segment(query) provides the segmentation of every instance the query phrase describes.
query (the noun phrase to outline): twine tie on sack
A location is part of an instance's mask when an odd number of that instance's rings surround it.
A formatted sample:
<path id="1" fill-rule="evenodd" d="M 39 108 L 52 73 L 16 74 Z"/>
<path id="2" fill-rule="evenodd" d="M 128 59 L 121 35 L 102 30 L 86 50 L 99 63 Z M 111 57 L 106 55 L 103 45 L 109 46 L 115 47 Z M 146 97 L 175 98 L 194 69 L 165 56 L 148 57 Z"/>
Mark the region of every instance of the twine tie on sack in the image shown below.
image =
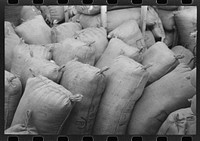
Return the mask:
<path id="1" fill-rule="evenodd" d="M 83 96 L 84 95 L 78 94 L 74 94 L 76 95 L 72 95 L 69 97 L 70 101 L 75 102 L 80 102 L 82 100 Z"/>
<path id="2" fill-rule="evenodd" d="M 30 68 L 29 69 L 29 70 L 34 78 L 35 76 L 36 78 L 36 75 L 34 71 Z"/>
<path id="3" fill-rule="evenodd" d="M 182 59 L 186 56 L 180 54 L 178 55 L 174 55 L 174 56 L 176 60 L 181 59 Z"/>
<path id="4" fill-rule="evenodd" d="M 104 74 L 102 73 L 110 69 L 110 68 L 106 66 L 104 67 L 99 71 L 96 73 L 102 74 Z"/>
<path id="5" fill-rule="evenodd" d="M 8 83 L 13 87 L 15 87 L 17 86 L 13 84 L 12 81 L 18 77 L 14 75 L 15 76 L 13 76 L 9 78 L 7 78 Z"/>
<path id="6" fill-rule="evenodd" d="M 78 120 L 76 121 L 76 125 L 77 125 L 79 129 L 82 129 L 86 127 L 87 125 L 87 121 L 84 117 L 80 117 L 81 119 L 82 120 Z"/>

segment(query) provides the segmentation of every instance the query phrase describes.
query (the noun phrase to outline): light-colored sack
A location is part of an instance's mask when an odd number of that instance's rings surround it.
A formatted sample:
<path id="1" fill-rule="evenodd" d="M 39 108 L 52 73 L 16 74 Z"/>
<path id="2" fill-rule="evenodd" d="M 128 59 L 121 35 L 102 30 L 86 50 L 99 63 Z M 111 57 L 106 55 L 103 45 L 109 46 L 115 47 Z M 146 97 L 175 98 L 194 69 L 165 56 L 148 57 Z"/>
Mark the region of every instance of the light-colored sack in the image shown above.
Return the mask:
<path id="1" fill-rule="evenodd" d="M 116 38 L 112 38 L 109 42 L 107 47 L 102 55 L 95 65 L 95 67 L 96 67 L 101 69 L 106 66 L 110 67 L 114 62 L 114 59 L 120 55 L 123 55 L 128 57 L 138 62 L 141 62 L 142 60 L 142 55 L 141 51 L 137 48 L 136 47 L 132 47 L 128 45 L 121 40 Z"/>
<path id="2" fill-rule="evenodd" d="M 15 28 L 15 32 L 22 38 L 24 39 L 25 43 L 30 44 L 39 44 L 39 45 L 51 43 L 51 28 L 47 25 L 42 16 L 43 15 L 39 15 L 35 17 L 36 18 L 24 22 Z"/>
<path id="3" fill-rule="evenodd" d="M 162 124 L 167 118 L 170 113 L 177 110 L 182 108 L 186 108 L 190 106 L 190 102 L 187 100 L 193 97 L 196 93 L 196 89 L 191 85 L 189 77 L 191 69 L 186 65 L 184 64 L 179 64 L 174 70 L 164 76 L 147 87 L 145 89 L 141 98 L 138 100 L 132 113 L 131 119 L 129 123 L 128 132 L 128 134 L 133 135 L 137 134 L 148 135 L 155 135 L 158 131 Z"/>
<path id="4" fill-rule="evenodd" d="M 36 129 L 34 128 L 29 128 L 27 125 L 23 124 L 17 124 L 9 128 L 4 131 L 4 134 L 11 135 L 37 135 L 38 134 Z"/>
<path id="5" fill-rule="evenodd" d="M 152 46 L 147 50 L 146 51 L 143 55 L 143 59 L 142 64 L 145 65 L 152 65 L 151 67 L 147 68 L 147 70 L 150 74 L 149 76 L 148 84 L 150 84 L 161 78 L 163 76 L 174 69 L 179 63 L 178 59 L 183 57 L 184 56 L 176 55 L 162 42 L 158 42 Z"/>
<path id="6" fill-rule="evenodd" d="M 94 15 L 88 15 L 77 13 L 79 14 L 77 14 L 70 19 L 70 21 L 75 22 L 79 22 L 83 28 L 84 29 L 90 27 L 102 27 L 101 15 L 99 14 L 92 16 Z"/>
<path id="7" fill-rule="evenodd" d="M 181 45 L 187 48 L 192 52 L 195 54 L 196 44 L 196 38 L 198 37 L 190 35 L 192 34 L 192 33 L 197 31 L 197 7 L 195 6 L 192 7 L 194 8 L 185 9 L 175 12 L 175 22 L 177 27 L 179 38 L 180 45 Z"/>
<path id="8" fill-rule="evenodd" d="M 185 63 L 186 64 L 192 69 L 194 68 L 194 57 L 193 53 L 189 50 L 182 46 L 176 46 L 171 49 L 176 55 L 181 55 L 185 56 L 181 59 L 179 59 L 180 64 L 181 63 Z"/>
<path id="9" fill-rule="evenodd" d="M 52 26 L 51 32 L 52 36 L 51 34 L 52 41 L 53 43 L 57 43 L 62 41 L 66 39 L 67 38 L 72 38 L 74 36 L 75 32 L 81 30 L 82 28 L 80 24 L 76 22 L 66 22 L 68 23 L 64 23 L 54 26 L 53 28 Z"/>
<path id="10" fill-rule="evenodd" d="M 95 48 L 91 46 L 93 42 L 91 43 L 85 43 L 79 40 L 72 38 L 68 38 L 66 39 L 60 43 L 57 43 L 50 45 L 52 47 L 53 45 L 53 60 L 60 66 L 61 66 L 72 60 L 76 58 L 78 58 L 78 62 L 79 61 L 86 64 L 94 65 L 95 61 Z"/>
<path id="11" fill-rule="evenodd" d="M 77 134 L 92 134 L 93 125 L 95 121 L 96 115 L 102 95 L 106 86 L 106 78 L 104 74 L 103 74 L 108 68 L 99 69 L 89 65 L 73 60 L 72 60 L 65 65 L 64 71 L 60 84 L 73 93 L 80 93 L 84 96 L 83 97 L 82 101 L 76 104 L 72 110 L 66 122 L 62 131 L 62 134 L 68 134 L 66 135 Z"/>
<path id="12" fill-rule="evenodd" d="M 148 72 L 146 71 L 146 67 L 145 67 L 133 60 L 125 56 L 122 55 L 117 57 L 112 65 L 111 65 L 109 70 L 105 73 L 107 80 L 107 85 L 102 97 L 96 118 L 95 125 L 94 124 L 93 134 L 96 135 L 118 134 L 120 135 L 125 134 L 131 114 L 132 111 L 136 102 L 141 96 L 147 81 L 148 81 Z"/>
<path id="13" fill-rule="evenodd" d="M 106 48 L 108 44 L 107 33 L 105 28 L 101 27 L 100 28 L 94 27 L 89 27 L 91 28 L 87 28 L 80 31 L 77 31 L 75 35 L 74 34 L 74 38 L 83 42 L 88 43 L 92 43 L 91 45 L 95 50 L 95 62 L 100 58 Z"/>
<path id="14" fill-rule="evenodd" d="M 12 73 L 20 78 L 23 87 L 23 91 L 24 90 L 26 83 L 27 79 L 34 76 L 33 75 L 32 73 L 34 73 L 34 75 L 39 75 L 39 74 L 44 76 L 58 83 L 59 82 L 62 75 L 62 68 L 64 67 L 60 67 L 53 62 L 50 62 L 49 60 L 33 57 L 35 56 L 28 56 L 28 55 L 24 53 L 24 54 L 16 52 L 13 58 L 13 60 L 11 70 Z"/>
<path id="15" fill-rule="evenodd" d="M 27 82 L 26 88 L 20 101 L 18 106 L 14 117 L 12 122 L 12 126 L 19 124 L 28 124 L 30 128 L 35 128 L 38 132 L 38 134 L 59 134 L 74 105 L 76 101 L 80 101 L 82 99 L 82 95 L 80 94 L 76 94 L 74 95 L 69 91 L 60 85 L 59 85 L 43 76 L 39 75 L 39 76 L 33 78 L 29 78 Z M 30 119 L 28 123 L 27 122 L 27 112 L 28 114 Z"/>
<path id="16" fill-rule="evenodd" d="M 134 20 L 130 20 L 128 21 L 127 21 L 120 25 L 108 34 L 108 38 L 111 38 L 116 37 L 120 39 L 129 45 L 132 46 L 136 47 L 140 49 L 145 47 L 145 44 L 144 39 L 142 35 L 141 31 L 136 21 Z"/>
<path id="17" fill-rule="evenodd" d="M 157 134 L 160 135 L 195 135 L 196 133 L 196 116 L 194 116 L 190 108 L 185 108 L 187 109 L 182 109 L 172 112 L 165 121 L 160 128 Z"/>
<path id="18" fill-rule="evenodd" d="M 16 46 L 20 43 L 20 39 L 15 32 L 13 26 L 10 22 L 5 21 L 4 24 L 4 36 L 5 34 L 4 38 L 5 37 L 4 41 L 5 43 L 4 47 L 5 51 L 4 50 L 5 54 L 5 70 L 10 71 L 11 67 L 11 65 L 13 57 L 13 51 Z"/>

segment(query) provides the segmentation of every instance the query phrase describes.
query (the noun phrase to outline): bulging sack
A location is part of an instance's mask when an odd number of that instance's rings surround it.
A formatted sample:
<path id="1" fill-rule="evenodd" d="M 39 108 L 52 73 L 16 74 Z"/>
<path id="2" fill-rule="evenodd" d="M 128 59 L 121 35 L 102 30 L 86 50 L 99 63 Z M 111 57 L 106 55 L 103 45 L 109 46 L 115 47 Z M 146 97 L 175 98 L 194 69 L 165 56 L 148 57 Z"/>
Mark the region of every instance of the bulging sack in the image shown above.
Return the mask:
<path id="1" fill-rule="evenodd" d="M 20 99 L 22 94 L 22 86 L 20 80 L 16 76 L 11 73 L 7 71 L 5 71 L 5 85 L 4 83 L 5 91 L 5 101 L 4 106 L 5 104 L 4 113 L 4 129 L 5 129 L 9 128 L 12 122 L 14 115 L 14 114 L 16 110 Z"/>
<path id="2" fill-rule="evenodd" d="M 186 64 L 192 69 L 194 68 L 194 57 L 193 53 L 189 50 L 182 46 L 176 46 L 171 49 L 176 55 L 181 55 L 185 56 L 181 59 L 179 59 L 180 64 L 181 63 L 185 63 Z"/>
<path id="3" fill-rule="evenodd" d="M 75 35 L 74 34 L 74 38 L 83 42 L 88 43 L 92 43 L 92 42 L 94 43 L 90 45 L 94 48 L 95 48 L 95 62 L 100 58 L 106 48 L 108 44 L 107 33 L 105 28 L 101 27 L 100 28 L 90 27 L 91 28 L 87 28 L 80 31 L 77 31 Z"/>
<path id="4" fill-rule="evenodd" d="M 147 50 L 146 51 L 143 55 L 143 59 L 142 64 L 145 65 L 152 65 L 151 67 L 147 68 L 147 70 L 150 74 L 149 77 L 148 84 L 150 84 L 159 79 L 167 73 L 173 70 L 179 63 L 178 59 L 179 57 L 182 58 L 182 56 L 177 56 L 162 42 L 158 42 L 152 46 Z"/>
<path id="5" fill-rule="evenodd" d="M 76 22 L 66 22 L 68 23 L 64 23 L 54 26 L 53 28 L 52 26 L 51 32 L 52 36 L 51 34 L 52 41 L 53 43 L 57 43 L 62 41 L 66 39 L 67 38 L 72 38 L 74 36 L 75 32 L 81 30 L 82 28 L 80 24 Z"/>
<path id="6" fill-rule="evenodd" d="M 110 67 L 110 69 L 105 73 L 107 80 L 107 85 L 102 97 L 96 118 L 94 127 L 93 132 L 93 134 L 97 135 L 114 134 L 125 134 L 126 129 L 131 115 L 132 110 L 134 107 L 135 103 L 141 96 L 147 81 L 148 81 L 148 72 L 146 71 L 146 67 L 145 67 L 133 60 L 125 56 L 121 55 L 116 58 L 114 62 Z"/>
<path id="7" fill-rule="evenodd" d="M 39 15 L 35 17 L 36 18 L 24 22 L 15 28 L 15 32 L 22 38 L 24 39 L 25 43 L 30 44 L 37 44 L 41 45 L 51 43 L 51 30 L 49 26 L 47 25 L 42 16 L 43 15 Z"/>
<path id="8" fill-rule="evenodd" d="M 184 109 L 180 109 L 171 113 L 162 125 L 159 130 L 157 134 L 160 135 L 195 135 L 196 133 L 196 116 L 194 116 L 190 108 L 186 108 Z"/>
<path id="9" fill-rule="evenodd" d="M 27 79 L 31 77 L 33 77 L 33 75 L 39 75 L 39 74 L 44 76 L 58 83 L 59 82 L 62 75 L 62 67 L 60 67 L 54 63 L 49 61 L 49 60 L 38 58 L 31 56 L 26 55 L 28 54 L 24 54 L 18 53 L 16 52 L 14 56 L 13 62 L 12 63 L 11 72 L 20 78 L 23 87 L 23 91 L 24 90 L 26 83 Z"/>
<path id="10" fill-rule="evenodd" d="M 175 22 L 177 27 L 179 38 L 179 40 L 180 44 L 189 49 L 191 52 L 195 53 L 196 43 L 196 36 L 191 36 L 191 32 L 192 33 L 196 31 L 197 31 L 197 8 L 198 7 L 194 6 L 192 8 L 180 10 L 180 11 L 175 12 Z"/>
<path id="11" fill-rule="evenodd" d="M 136 104 L 131 116 L 131 121 L 130 119 L 128 130 L 128 134 L 132 135 L 134 134 L 151 135 L 155 135 L 158 131 L 162 124 L 170 113 L 182 108 L 186 108 L 190 106 L 190 102 L 188 100 L 196 94 L 196 89 L 192 86 L 190 82 L 189 75 L 191 70 L 187 65 L 183 64 L 179 64 L 174 70 L 164 76 L 147 87 L 145 89 L 142 96 L 138 101 Z"/>
<path id="12" fill-rule="evenodd" d="M 5 51 L 5 70 L 10 71 L 11 67 L 12 60 L 13 58 L 13 51 L 16 46 L 20 43 L 20 39 L 16 33 L 15 32 L 13 26 L 10 22 L 5 21 L 4 24 L 4 30 L 5 40 L 4 38 L 5 43 L 4 47 Z"/>
<path id="13" fill-rule="evenodd" d="M 41 59 L 50 60 L 52 59 L 52 48 L 48 48 L 42 45 L 27 44 L 21 39 L 19 43 L 14 50 L 15 55 L 13 56 L 17 57 L 15 56 L 20 55 L 24 56 L 37 58 Z"/>
<path id="14" fill-rule="evenodd" d="M 130 21 L 126 21 L 120 25 L 108 34 L 108 38 L 111 38 L 116 37 L 120 39 L 129 45 L 132 46 L 136 47 L 140 49 L 145 47 L 145 44 L 144 39 L 142 35 L 141 31 L 136 21 L 134 20 L 128 20 Z"/>
<path id="15" fill-rule="evenodd" d="M 82 95 L 78 94 L 73 95 L 72 93 L 60 85 L 59 85 L 43 76 L 39 75 L 39 76 L 33 78 L 29 78 L 27 82 L 26 88 L 18 106 L 14 117 L 12 122 L 12 126 L 19 124 L 22 124 L 29 125 L 30 128 L 35 128 L 38 132 L 38 134 L 59 134 L 65 121 L 68 117 L 74 104 L 76 104 L 73 102 L 79 101 L 82 99 Z M 28 124 L 27 121 L 27 112 L 29 116 Z"/>
<path id="16" fill-rule="evenodd" d="M 86 64 L 94 65 L 95 59 L 95 48 L 94 48 L 90 45 L 94 43 L 85 43 L 79 40 L 72 38 L 68 38 L 66 39 L 60 43 L 56 43 L 49 46 L 53 46 L 53 60 L 60 66 L 61 66 L 72 60 L 76 58 L 78 58 L 78 62 L 79 61 Z"/>
<path id="17" fill-rule="evenodd" d="M 114 61 L 115 58 L 121 55 L 127 56 L 128 57 L 138 62 L 141 62 L 142 60 L 142 55 L 141 50 L 138 49 L 138 48 L 130 46 L 125 43 L 121 40 L 117 38 L 112 38 L 109 42 L 107 47 L 102 55 L 95 65 L 95 67 L 102 69 L 102 68 L 106 66 L 110 67 Z"/>
<path id="18" fill-rule="evenodd" d="M 100 101 L 102 95 L 106 85 L 106 79 L 104 74 L 102 73 L 108 69 L 107 67 L 102 69 L 101 70 L 92 66 L 73 60 L 72 60 L 65 65 L 64 71 L 60 84 L 73 93 L 80 93 L 84 96 L 83 97 L 82 101 L 76 104 L 72 110 L 69 116 L 69 117 L 63 127 L 62 134 L 68 134 L 66 135 L 77 134 L 92 134 L 93 124 L 94 124 L 96 115 Z"/>

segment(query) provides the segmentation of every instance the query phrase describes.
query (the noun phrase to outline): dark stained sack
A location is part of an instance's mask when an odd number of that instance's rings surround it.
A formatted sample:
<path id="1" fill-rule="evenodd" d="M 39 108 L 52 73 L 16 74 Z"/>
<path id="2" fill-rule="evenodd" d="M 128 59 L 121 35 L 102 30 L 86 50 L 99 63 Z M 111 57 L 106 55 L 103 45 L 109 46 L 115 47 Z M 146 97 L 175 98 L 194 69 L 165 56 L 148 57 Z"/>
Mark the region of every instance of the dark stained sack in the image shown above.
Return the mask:
<path id="1" fill-rule="evenodd" d="M 148 73 L 145 68 L 147 67 L 145 67 L 133 60 L 125 56 L 121 55 L 116 58 L 114 62 L 111 66 L 109 70 L 105 73 L 107 80 L 107 85 L 102 97 L 96 118 L 93 131 L 93 134 L 97 135 L 114 134 L 125 134 L 126 129 L 131 115 L 132 110 L 134 107 L 135 103 L 141 96 L 147 81 L 148 81 Z"/>
<path id="2" fill-rule="evenodd" d="M 191 71 L 190 76 L 191 83 L 196 89 L 196 80 L 197 74 L 196 76 L 197 70 L 196 72 L 196 67 Z"/>
<path id="3" fill-rule="evenodd" d="M 11 67 L 11 65 L 13 57 L 13 50 L 15 47 L 16 46 L 20 43 L 20 39 L 15 32 L 13 26 L 10 22 L 5 21 L 4 24 L 4 36 L 5 34 L 4 38 L 5 36 L 4 40 L 5 44 L 4 46 L 5 52 L 4 50 L 5 54 L 5 70 L 10 71 Z"/>
<path id="4" fill-rule="evenodd" d="M 5 12 L 4 20 L 10 22 L 16 26 L 19 26 L 17 25 L 21 24 L 20 15 L 20 11 L 21 13 L 22 6 L 16 5 L 18 6 L 5 6 L 4 14 Z"/>
<path id="5" fill-rule="evenodd" d="M 186 108 L 184 109 L 180 109 L 171 113 L 162 125 L 159 130 L 157 134 L 160 135 L 195 135 L 196 133 L 196 116 L 194 116 L 190 108 Z"/>
<path id="6" fill-rule="evenodd" d="M 102 55 L 95 65 L 95 67 L 96 67 L 101 69 L 106 66 L 110 67 L 114 61 L 114 59 L 120 55 L 123 55 L 128 57 L 138 62 L 141 62 L 142 60 L 142 54 L 140 50 L 138 48 L 130 46 L 125 43 L 121 40 L 117 38 L 112 38 L 109 42 L 107 47 Z"/>
<path id="7" fill-rule="evenodd" d="M 62 75 L 62 67 L 60 67 L 54 63 L 49 61 L 49 60 L 37 58 L 32 56 L 31 57 L 24 53 L 25 54 L 18 53 L 16 52 L 14 56 L 13 62 L 12 63 L 11 72 L 20 78 L 23 87 L 23 91 L 24 90 L 26 83 L 27 79 L 34 76 L 31 74 L 34 73 L 35 75 L 39 75 L 39 74 L 44 76 L 58 83 L 59 82 Z"/>
<path id="8" fill-rule="evenodd" d="M 94 48 L 95 48 L 95 61 L 97 61 L 101 56 L 106 48 L 108 44 L 107 33 L 105 28 L 101 27 L 100 28 L 94 27 L 89 27 L 91 28 L 87 28 L 80 31 L 77 31 L 75 35 L 74 34 L 74 38 L 86 43 L 92 43 L 92 42 L 94 43 L 90 45 Z"/>
<path id="9" fill-rule="evenodd" d="M 76 58 L 78 58 L 78 62 L 79 61 L 86 64 L 94 65 L 95 59 L 95 48 L 90 45 L 93 43 L 85 43 L 79 40 L 72 38 L 68 38 L 66 39 L 60 43 L 56 43 L 49 46 L 53 46 L 53 60 L 60 66 L 61 66 L 72 60 Z"/>
<path id="10" fill-rule="evenodd" d="M 138 100 L 132 113 L 130 123 L 129 121 L 128 134 L 130 134 L 155 135 L 158 131 L 162 124 L 166 119 L 170 113 L 182 108 L 186 108 L 190 106 L 190 102 L 187 100 L 193 97 L 196 93 L 196 89 L 191 85 L 189 77 L 191 69 L 186 65 L 184 64 L 179 64 L 174 70 L 164 76 L 147 87 L 145 89 L 141 98 Z"/>
<path id="11" fill-rule="evenodd" d="M 186 64 L 192 69 L 194 68 L 194 57 L 193 53 L 189 50 L 182 46 L 176 46 L 171 49 L 176 55 L 181 55 L 185 56 L 181 59 L 179 59 L 180 64 L 181 63 L 185 63 Z"/>
<path id="12" fill-rule="evenodd" d="M 38 9 L 34 6 L 22 6 L 22 8 L 20 12 L 21 21 L 23 22 L 33 19 L 38 15 L 41 15 L 41 13 L 39 9 Z"/>
<path id="13" fill-rule="evenodd" d="M 148 84 L 150 84 L 159 79 L 167 73 L 174 69 L 179 63 L 178 58 L 181 56 L 177 56 L 162 42 L 157 42 L 157 43 L 150 47 L 143 55 L 143 59 L 142 64 L 145 65 L 152 65 L 151 67 L 147 68 L 147 72 L 148 71 L 150 75 L 149 76 Z"/>
<path id="14" fill-rule="evenodd" d="M 169 31 L 173 30 L 175 25 L 174 16 L 174 11 L 168 11 L 166 10 L 158 9 L 157 12 L 162 22 L 164 29 Z"/>
<path id="15" fill-rule="evenodd" d="M 78 12 L 82 14 L 91 15 L 100 14 L 101 8 L 101 6 L 97 5 L 93 5 L 89 6 L 75 6 L 75 8 Z"/>
<path id="16" fill-rule="evenodd" d="M 42 5 L 43 6 L 39 6 L 39 8 L 43 17 L 45 21 L 50 27 L 53 26 L 53 19 L 52 21 L 51 16 L 48 6 Z"/>
<path id="17" fill-rule="evenodd" d="M 171 30 L 173 31 L 165 31 L 165 38 L 163 42 L 170 48 L 173 48 L 176 44 L 177 46 L 177 40 L 176 42 L 177 38 L 177 35 L 175 30 Z"/>
<path id="18" fill-rule="evenodd" d="M 68 117 L 74 104 L 74 102 L 79 101 L 82 99 L 82 95 L 78 94 L 73 95 L 72 93 L 60 85 L 59 85 L 43 76 L 39 75 L 39 76 L 33 78 L 29 78 L 27 82 L 26 88 L 18 106 L 14 117 L 12 122 L 12 126 L 19 124 L 25 124 L 27 121 L 27 112 L 29 113 L 31 121 L 30 119 L 28 123 L 28 124 L 30 128 L 35 128 L 38 132 L 38 134 L 59 134 L 65 121 Z"/>
<path id="19" fill-rule="evenodd" d="M 47 25 L 42 16 L 43 15 L 39 15 L 35 17 L 36 18 L 24 22 L 15 28 L 15 32 L 22 38 L 25 40 L 25 43 L 30 44 L 41 44 L 39 45 L 51 43 L 51 28 Z"/>
<path id="20" fill-rule="evenodd" d="M 60 84 L 73 93 L 80 93 L 84 96 L 83 97 L 82 101 L 76 104 L 72 110 L 64 126 L 63 127 L 62 134 L 68 134 L 66 135 L 77 134 L 92 134 L 92 130 L 96 115 L 100 101 L 102 95 L 106 85 L 106 80 L 105 75 L 102 73 L 108 69 L 108 68 L 99 69 L 89 65 L 73 60 L 72 60 L 65 65 L 64 71 Z"/>
<path id="21" fill-rule="evenodd" d="M 18 104 L 22 94 L 22 86 L 20 80 L 16 76 L 11 73 L 7 71 L 5 71 L 5 85 L 4 83 L 5 91 L 5 98 L 4 119 L 4 129 L 5 129 L 9 128 L 13 119 L 15 111 L 16 111 Z"/>
<path id="22" fill-rule="evenodd" d="M 144 39 L 142 35 L 141 31 L 136 21 L 134 20 L 128 20 L 130 21 L 126 21 L 120 25 L 108 34 L 108 38 L 111 38 L 116 37 L 120 39 L 129 45 L 132 46 L 136 47 L 140 49 L 145 47 L 145 44 Z"/>
<path id="23" fill-rule="evenodd" d="M 175 22 L 177 27 L 179 38 L 180 45 L 181 45 L 189 49 L 193 54 L 196 47 L 196 36 L 191 36 L 191 32 L 192 33 L 196 31 L 197 31 L 197 8 L 198 7 L 194 6 L 192 8 L 180 10 L 180 11 L 175 12 Z"/>
<path id="24" fill-rule="evenodd" d="M 54 26 L 53 28 L 52 26 L 51 32 L 52 36 L 51 34 L 52 42 L 55 43 L 60 42 L 66 39 L 66 38 L 70 38 L 74 36 L 75 32 L 81 30 L 82 28 L 80 24 L 76 22 L 66 22 L 68 23 L 64 23 Z"/>
<path id="25" fill-rule="evenodd" d="M 147 48 L 147 49 L 156 43 L 155 40 L 154 36 L 150 30 L 146 30 L 148 31 L 145 31 L 145 37 L 144 38 L 145 44 Z"/>

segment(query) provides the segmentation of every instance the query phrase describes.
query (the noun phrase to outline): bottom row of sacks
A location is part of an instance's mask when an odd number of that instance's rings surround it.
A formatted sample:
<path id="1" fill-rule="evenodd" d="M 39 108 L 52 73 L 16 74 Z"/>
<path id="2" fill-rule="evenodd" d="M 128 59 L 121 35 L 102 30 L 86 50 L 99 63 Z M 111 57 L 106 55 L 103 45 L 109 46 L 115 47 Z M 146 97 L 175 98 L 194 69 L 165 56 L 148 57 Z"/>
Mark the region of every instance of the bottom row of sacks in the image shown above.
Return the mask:
<path id="1" fill-rule="evenodd" d="M 63 70 L 62 78 L 58 84 L 41 75 L 38 75 L 32 72 L 32 77 L 27 80 L 25 90 L 22 96 L 21 95 L 20 85 L 18 91 L 5 91 L 6 99 L 8 99 L 5 103 L 5 111 L 5 120 L 7 120 L 10 115 L 9 121 L 5 121 L 5 134 L 63 134 L 67 135 L 76 134 L 147 134 L 155 134 L 163 132 L 160 128 L 167 118 L 169 114 L 177 110 L 190 107 L 191 103 L 188 99 L 191 99 L 196 93 L 196 89 L 191 82 L 191 74 L 196 72 L 192 71 L 191 68 L 184 64 L 180 63 L 176 68 L 148 86 L 146 86 L 149 79 L 149 74 L 147 70 L 151 65 L 144 66 L 137 62 L 125 56 L 121 55 L 115 59 L 113 64 L 109 68 L 105 67 L 101 69 L 79 62 L 76 59 L 68 62 Z M 9 82 L 5 86 L 6 90 L 11 87 L 15 88 L 12 83 L 12 80 L 6 76 L 4 80 Z M 14 102 L 16 106 L 10 107 Z M 8 74 L 9 72 L 4 73 Z"/>

